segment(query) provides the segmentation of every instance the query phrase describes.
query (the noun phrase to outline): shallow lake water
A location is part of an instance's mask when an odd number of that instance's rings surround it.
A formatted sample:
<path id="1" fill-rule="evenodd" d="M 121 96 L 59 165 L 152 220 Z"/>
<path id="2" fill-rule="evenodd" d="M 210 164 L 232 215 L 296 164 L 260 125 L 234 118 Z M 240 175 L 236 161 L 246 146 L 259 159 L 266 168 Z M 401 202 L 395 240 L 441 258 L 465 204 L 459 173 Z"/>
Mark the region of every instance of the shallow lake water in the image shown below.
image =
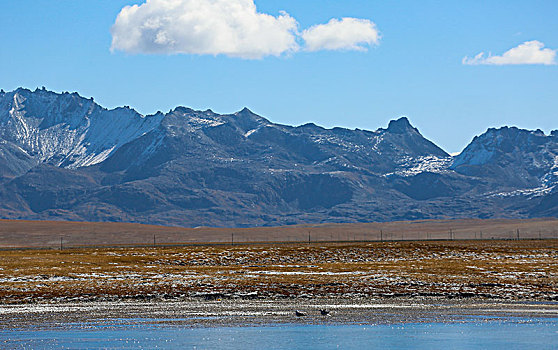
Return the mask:
<path id="1" fill-rule="evenodd" d="M 267 326 L 217 327 L 194 327 L 177 324 L 168 320 L 149 319 L 137 320 L 124 319 L 101 322 L 58 325 L 54 328 L 29 327 L 0 331 L 0 348 L 39 349 L 80 349 L 89 348 L 134 349 L 174 348 L 179 349 L 401 349 L 554 349 L 558 349 L 558 318 L 484 317 L 469 317 L 460 322 L 444 323 L 410 323 L 371 325 L 311 325 L 289 324 Z"/>

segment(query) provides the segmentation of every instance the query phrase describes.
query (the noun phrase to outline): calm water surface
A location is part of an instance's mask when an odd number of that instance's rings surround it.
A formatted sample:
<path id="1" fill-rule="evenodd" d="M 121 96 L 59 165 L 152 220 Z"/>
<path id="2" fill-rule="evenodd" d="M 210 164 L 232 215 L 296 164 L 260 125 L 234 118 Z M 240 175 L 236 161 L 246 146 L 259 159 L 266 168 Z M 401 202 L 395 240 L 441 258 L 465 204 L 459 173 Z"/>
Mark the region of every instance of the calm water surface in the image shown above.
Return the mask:
<path id="1" fill-rule="evenodd" d="M 297 325 L 291 324 L 270 326 L 198 328 L 167 324 L 154 324 L 157 320 L 118 320 L 100 324 L 69 324 L 57 329 L 28 328 L 0 331 L 0 348 L 41 349 L 59 348 L 64 349 L 100 348 L 119 349 L 152 349 L 156 348 L 197 349 L 394 349 L 404 348 L 425 349 L 558 349 L 558 318 L 497 318 L 475 317 L 456 323 L 416 323 L 385 325 Z"/>

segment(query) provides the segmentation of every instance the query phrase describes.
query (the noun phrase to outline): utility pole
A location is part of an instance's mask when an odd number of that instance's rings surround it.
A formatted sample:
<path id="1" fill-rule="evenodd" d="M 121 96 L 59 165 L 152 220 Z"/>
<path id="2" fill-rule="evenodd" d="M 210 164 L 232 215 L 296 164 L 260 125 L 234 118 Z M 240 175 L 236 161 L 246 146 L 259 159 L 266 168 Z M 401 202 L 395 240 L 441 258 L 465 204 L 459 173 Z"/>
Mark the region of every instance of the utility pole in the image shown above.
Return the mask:
<path id="1" fill-rule="evenodd" d="M 231 233 L 231 245 L 234 245 L 234 233 Z"/>
<path id="2" fill-rule="evenodd" d="M 156 236 L 154 233 L 153 238 L 153 246 L 155 249 L 156 245 Z"/>
<path id="3" fill-rule="evenodd" d="M 380 230 L 380 241 L 383 242 L 383 230 Z"/>
<path id="4" fill-rule="evenodd" d="M 308 234 L 308 242 L 310 245 L 311 241 L 311 232 L 309 229 Z"/>
<path id="5" fill-rule="evenodd" d="M 520 240 L 520 232 L 518 228 L 517 231 L 517 240 Z"/>

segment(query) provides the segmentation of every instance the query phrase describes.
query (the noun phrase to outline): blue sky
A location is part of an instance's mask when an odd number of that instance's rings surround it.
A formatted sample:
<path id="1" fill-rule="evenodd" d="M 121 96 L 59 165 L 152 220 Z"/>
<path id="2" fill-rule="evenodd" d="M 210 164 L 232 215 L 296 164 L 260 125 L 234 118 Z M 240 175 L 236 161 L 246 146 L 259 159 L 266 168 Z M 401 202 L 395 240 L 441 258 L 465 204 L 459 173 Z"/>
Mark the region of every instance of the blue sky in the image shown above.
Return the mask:
<path id="1" fill-rule="evenodd" d="M 108 108 L 128 105 L 145 114 L 168 110 L 178 105 L 230 114 L 246 106 L 274 122 L 296 125 L 311 122 L 327 127 L 340 126 L 373 130 L 386 126 L 389 120 L 405 114 L 423 134 L 449 152 L 458 152 L 475 136 L 492 127 L 507 125 L 547 131 L 558 129 L 558 64 L 507 64 L 505 56 L 501 64 L 483 64 L 526 42 L 542 43 L 550 56 L 558 47 L 558 1 L 459 1 L 255 0 L 258 12 L 278 17 L 283 10 L 297 23 L 299 32 L 318 24 L 325 24 L 333 18 L 356 18 L 372 22 L 380 35 L 379 42 L 360 45 L 367 50 L 337 49 L 305 50 L 302 34 L 296 38 L 300 49 L 278 55 L 265 55 L 256 59 L 219 54 L 140 53 L 117 48 L 111 51 L 112 36 L 111 29 L 123 7 L 145 1 L 102 0 L 20 0 L 0 2 L 0 88 L 11 90 L 21 86 L 31 88 L 43 86 L 56 91 L 76 91 Z M 464 57 L 471 59 L 482 51 L 486 55 L 471 64 L 463 64 Z"/>

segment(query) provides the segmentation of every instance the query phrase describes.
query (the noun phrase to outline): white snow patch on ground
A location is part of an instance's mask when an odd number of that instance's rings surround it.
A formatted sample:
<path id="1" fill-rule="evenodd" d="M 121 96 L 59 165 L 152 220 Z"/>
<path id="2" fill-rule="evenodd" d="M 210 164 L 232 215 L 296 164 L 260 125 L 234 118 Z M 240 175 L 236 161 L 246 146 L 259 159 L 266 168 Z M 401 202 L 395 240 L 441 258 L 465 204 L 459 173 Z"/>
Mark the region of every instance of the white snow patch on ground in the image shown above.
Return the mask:
<path id="1" fill-rule="evenodd" d="M 312 271 L 308 272 L 296 271 L 250 271 L 251 274 L 274 275 L 359 275 L 366 274 L 366 272 L 361 271 L 339 272 L 316 272 Z"/>

